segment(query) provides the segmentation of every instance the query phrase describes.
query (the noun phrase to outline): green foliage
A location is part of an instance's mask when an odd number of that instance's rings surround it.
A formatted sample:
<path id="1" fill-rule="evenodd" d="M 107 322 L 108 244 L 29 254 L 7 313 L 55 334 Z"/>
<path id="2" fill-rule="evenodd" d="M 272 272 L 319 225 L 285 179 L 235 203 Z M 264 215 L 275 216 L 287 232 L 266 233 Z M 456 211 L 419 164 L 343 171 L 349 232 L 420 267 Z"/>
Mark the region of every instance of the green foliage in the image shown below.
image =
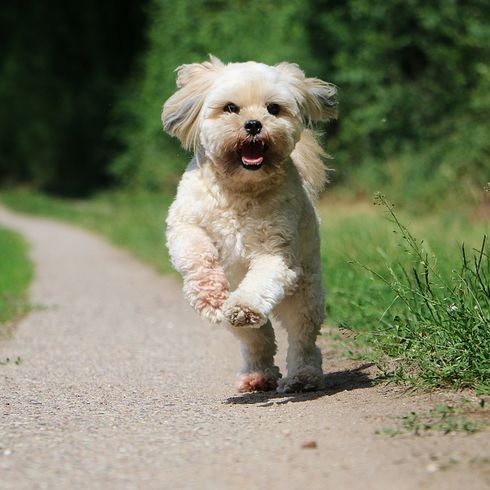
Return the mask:
<path id="1" fill-rule="evenodd" d="M 40 2 L 7 0 L 3 2 L 0 12 L 0 29 L 2 36 L 0 49 L 0 183 L 28 182 L 42 188 L 65 194 L 79 194 L 107 182 L 107 165 L 119 148 L 116 139 L 108 133 L 107 127 L 111 118 L 111 109 L 122 82 L 128 74 L 134 54 L 142 43 L 143 14 L 140 2 L 110 0 L 103 2 L 90 1 L 79 4 L 50 0 Z"/>
<path id="2" fill-rule="evenodd" d="M 361 316 L 370 327 L 368 334 L 370 346 L 393 357 L 410 362 L 399 366 L 397 376 L 407 379 L 412 375 L 406 366 L 415 366 L 417 378 L 431 385 L 449 385 L 475 388 L 482 392 L 490 392 L 490 248 L 485 236 L 471 258 L 463 244 L 460 262 L 442 263 L 419 242 L 399 219 L 393 208 L 382 196 L 378 195 L 376 201 L 387 209 L 395 227 L 395 232 L 401 236 L 402 253 L 399 260 L 391 256 L 385 256 L 385 270 L 355 261 L 372 274 L 380 290 L 391 293 L 390 301 L 385 295 L 383 311 L 380 315 L 381 304 L 377 302 L 378 316 L 376 323 L 369 309 L 361 309 Z M 376 296 L 371 296 L 370 301 L 380 301 Z"/>
<path id="3" fill-rule="evenodd" d="M 340 2 L 318 0 L 311 3 L 313 15 L 311 29 L 316 55 L 327 61 L 321 73 L 325 77 L 329 77 L 341 87 L 341 113 L 338 132 L 330 142 L 331 150 L 351 178 L 349 184 L 366 193 L 366 185 L 375 190 L 381 186 L 390 186 L 390 193 L 408 201 L 421 196 L 433 200 L 461 181 L 474 181 L 481 189 L 489 171 L 490 138 L 486 117 L 490 109 L 490 3 L 477 0 L 462 2 L 440 0 L 428 3 L 422 0 L 374 2 L 359 0 Z"/>
<path id="4" fill-rule="evenodd" d="M 436 405 L 430 410 L 422 412 L 412 412 L 408 415 L 399 417 L 399 422 L 395 427 L 387 428 L 376 431 L 377 434 L 381 434 L 393 436 L 402 434 L 411 433 L 415 435 L 422 435 L 435 432 L 439 432 L 445 435 L 457 432 L 462 432 L 470 434 L 482 430 L 488 423 L 485 419 L 485 415 L 488 420 L 489 411 L 485 407 L 485 403 L 483 399 L 477 404 L 472 403 L 467 400 L 463 400 L 458 406 L 449 405 L 444 403 L 440 403 Z"/>
<path id="5" fill-rule="evenodd" d="M 28 307 L 26 300 L 26 291 L 33 277 L 33 267 L 28 257 L 28 246 L 21 236 L 10 230 L 0 227 L 0 325 L 18 316 L 27 311 Z"/>
<path id="6" fill-rule="evenodd" d="M 368 0 L 295 0 L 284 2 L 201 0 L 146 0 L 142 2 L 87 2 L 80 8 L 56 0 L 19 2 L 7 0 L 0 13 L 0 27 L 4 38 L 0 44 L 0 183 L 24 181 L 46 189 L 67 193 L 84 193 L 107 183 L 111 176 L 124 185 L 148 189 L 173 189 L 189 157 L 161 130 L 160 115 L 163 102 L 175 89 L 175 68 L 181 64 L 202 61 L 211 52 L 226 61 L 255 60 L 273 64 L 285 60 L 296 62 L 311 76 L 319 76 L 340 86 L 340 120 L 329 128 L 328 150 L 336 157 L 337 177 L 348 182 L 349 191 L 366 195 L 381 188 L 404 204 L 429 209 L 457 187 L 465 197 L 482 187 L 489 174 L 490 130 L 486 121 L 490 108 L 490 3 L 480 0 L 437 0 L 433 2 L 418 0 L 373 2 Z M 138 64 L 132 63 L 136 53 L 140 53 Z"/>
<path id="7" fill-rule="evenodd" d="M 329 150 L 336 158 L 340 181 L 348 178 L 352 191 L 364 193 L 390 186 L 390 194 L 397 196 L 399 202 L 428 208 L 445 196 L 454 185 L 460 185 L 463 191 L 482 186 L 489 170 L 489 131 L 485 116 L 490 111 L 490 5 L 478 0 L 463 3 L 443 0 L 430 3 L 420 0 L 379 2 L 375 4 L 366 0 L 319 0 L 280 2 L 273 5 L 259 0 L 223 2 L 153 0 L 147 49 L 141 61 L 140 72 L 120 106 L 122 125 L 120 129 L 125 148 L 113 165 L 113 172 L 125 182 L 152 189 L 175 185 L 177 175 L 185 166 L 187 158 L 179 149 L 178 143 L 161 134 L 160 112 L 163 101 L 175 90 L 175 69 L 179 64 L 201 61 L 211 52 L 227 61 L 257 60 L 272 63 L 287 60 L 299 63 L 309 75 L 319 76 L 340 86 L 340 118 L 338 124 L 330 128 Z"/>

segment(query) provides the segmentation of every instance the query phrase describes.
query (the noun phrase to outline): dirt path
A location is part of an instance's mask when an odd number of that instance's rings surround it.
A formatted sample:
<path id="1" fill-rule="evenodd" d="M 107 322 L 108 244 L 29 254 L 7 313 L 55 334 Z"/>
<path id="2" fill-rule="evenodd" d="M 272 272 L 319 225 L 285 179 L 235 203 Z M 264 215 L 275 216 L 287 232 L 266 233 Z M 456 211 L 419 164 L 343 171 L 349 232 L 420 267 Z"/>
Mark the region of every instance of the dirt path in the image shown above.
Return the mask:
<path id="1" fill-rule="evenodd" d="M 0 343 L 0 359 L 22 357 L 22 364 L 0 365 L 0 488 L 120 489 L 131 488 L 160 489 L 412 489 L 416 488 L 473 489 L 490 487 L 490 434 L 417 437 L 411 435 L 394 437 L 375 435 L 375 429 L 394 425 L 390 417 L 429 407 L 437 400 L 451 395 L 438 394 L 410 397 L 389 386 L 370 386 L 369 370 L 345 361 L 333 359 L 325 345 L 328 392 L 287 397 L 270 394 L 234 394 L 234 373 L 240 366 L 238 345 L 229 333 L 202 323 L 183 301 L 176 281 L 160 276 L 132 258 L 85 231 L 51 221 L 25 217 L 0 209 L 0 223 L 18 230 L 32 243 L 32 254 L 38 273 L 31 290 L 33 303 L 43 306 L 21 321 L 12 339 Z M 318 448 L 303 449 L 303 442 L 315 440 Z"/>

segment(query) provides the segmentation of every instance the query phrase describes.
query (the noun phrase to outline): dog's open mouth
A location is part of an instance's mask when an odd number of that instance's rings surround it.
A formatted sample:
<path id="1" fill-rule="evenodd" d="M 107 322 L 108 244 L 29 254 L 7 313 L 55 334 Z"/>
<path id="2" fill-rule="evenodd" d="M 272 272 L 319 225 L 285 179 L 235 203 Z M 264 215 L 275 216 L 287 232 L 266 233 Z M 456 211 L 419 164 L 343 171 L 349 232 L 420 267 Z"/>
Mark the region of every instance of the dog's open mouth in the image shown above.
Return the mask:
<path id="1" fill-rule="evenodd" d="M 257 170 L 261 168 L 264 160 L 264 154 L 266 150 L 266 147 L 263 141 L 256 140 L 254 141 L 247 141 L 242 144 L 239 151 L 243 167 L 248 170 Z"/>

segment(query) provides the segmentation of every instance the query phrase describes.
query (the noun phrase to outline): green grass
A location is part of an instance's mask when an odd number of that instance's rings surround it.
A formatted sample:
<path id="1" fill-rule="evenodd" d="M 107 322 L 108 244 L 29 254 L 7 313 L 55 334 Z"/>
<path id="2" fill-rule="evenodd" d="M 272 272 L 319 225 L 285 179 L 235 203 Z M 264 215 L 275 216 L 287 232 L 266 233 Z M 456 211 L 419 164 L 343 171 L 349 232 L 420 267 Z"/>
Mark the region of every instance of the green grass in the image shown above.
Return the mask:
<path id="1" fill-rule="evenodd" d="M 322 227 L 325 234 L 323 255 L 325 278 L 330 287 L 328 298 L 331 321 L 356 333 L 358 346 L 370 348 L 369 359 L 382 360 L 383 355 L 390 356 L 390 362 L 380 363 L 380 367 L 400 381 L 436 386 L 471 387 L 482 393 L 490 393 L 490 246 L 482 241 L 488 230 L 488 222 L 469 223 L 464 213 L 449 220 L 439 217 L 420 218 L 411 226 L 422 239 L 415 238 L 384 198 L 380 197 L 378 201 L 383 208 L 373 216 L 370 211 L 336 219 Z M 400 360 L 393 369 L 393 358 Z M 384 213 L 390 220 L 383 219 Z"/>
<path id="2" fill-rule="evenodd" d="M 167 196 L 148 193 L 137 193 L 109 192 L 96 195 L 87 200 L 71 200 L 51 197 L 41 194 L 22 191 L 8 192 L 3 190 L 0 194 L 0 201 L 16 210 L 35 215 L 52 217 L 85 227 L 103 235 L 116 244 L 129 250 L 138 257 L 162 272 L 168 272 L 172 270 L 165 245 L 164 233 L 166 211 L 172 199 Z"/>
<path id="3" fill-rule="evenodd" d="M 424 435 L 438 432 L 445 435 L 457 432 L 461 432 L 471 434 L 479 431 L 488 425 L 489 413 L 485 406 L 483 399 L 477 404 L 464 400 L 455 406 L 444 403 L 436 404 L 432 409 L 422 412 L 412 412 L 409 414 L 398 418 L 394 427 L 388 427 L 375 431 L 376 434 L 393 436 L 404 434 Z"/>
<path id="4" fill-rule="evenodd" d="M 28 246 L 24 239 L 18 234 L 10 230 L 0 227 L 0 333 L 4 324 L 12 320 L 28 310 L 27 293 L 27 289 L 33 277 L 33 267 L 28 256 Z"/>
<path id="5" fill-rule="evenodd" d="M 489 272 L 488 244 L 481 250 L 483 236 L 489 232 L 488 220 L 468 208 L 452 208 L 436 215 L 412 215 L 394 210 L 385 202 L 381 208 L 367 202 L 347 202 L 330 195 L 320 203 L 323 271 L 327 292 L 328 324 L 346 327 L 354 335 L 348 340 L 351 346 L 361 346 L 363 355 L 375 360 L 395 381 L 405 381 L 415 385 L 469 387 L 484 393 L 490 392 L 490 309 L 485 287 Z M 165 195 L 110 192 L 97 195 L 87 201 L 68 201 L 25 192 L 3 192 L 0 197 L 3 202 L 21 211 L 58 218 L 82 225 L 101 233 L 163 272 L 171 270 L 164 242 L 164 217 L 171 198 Z M 464 241 L 466 255 L 463 259 L 461 245 Z M 476 271 L 472 256 L 477 258 L 479 265 Z"/>

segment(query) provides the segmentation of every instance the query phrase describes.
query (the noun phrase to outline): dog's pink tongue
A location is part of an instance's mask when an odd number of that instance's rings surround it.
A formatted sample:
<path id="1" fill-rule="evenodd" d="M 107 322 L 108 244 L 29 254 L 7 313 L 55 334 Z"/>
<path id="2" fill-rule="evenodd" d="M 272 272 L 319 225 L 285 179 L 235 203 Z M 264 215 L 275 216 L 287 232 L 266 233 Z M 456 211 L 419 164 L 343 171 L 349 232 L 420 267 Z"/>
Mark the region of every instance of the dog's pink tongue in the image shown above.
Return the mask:
<path id="1" fill-rule="evenodd" d="M 263 145 L 259 142 L 255 143 L 248 143 L 243 145 L 241 153 L 242 162 L 247 165 L 257 165 L 261 164 L 264 158 L 263 153 Z"/>

